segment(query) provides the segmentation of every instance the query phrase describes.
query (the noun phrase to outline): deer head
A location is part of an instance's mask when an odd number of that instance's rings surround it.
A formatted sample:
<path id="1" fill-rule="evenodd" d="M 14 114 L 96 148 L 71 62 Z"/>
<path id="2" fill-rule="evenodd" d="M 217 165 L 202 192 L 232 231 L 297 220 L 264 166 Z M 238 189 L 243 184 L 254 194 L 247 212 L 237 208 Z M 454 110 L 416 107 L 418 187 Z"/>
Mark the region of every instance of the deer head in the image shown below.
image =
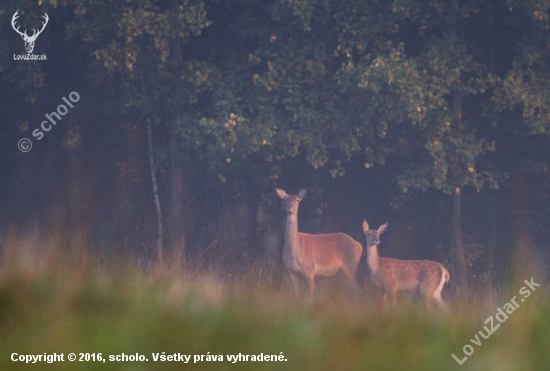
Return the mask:
<path id="1" fill-rule="evenodd" d="M 284 200 L 285 207 L 288 213 L 293 214 L 297 213 L 298 207 L 299 202 L 306 196 L 307 190 L 308 189 L 302 189 L 299 193 L 298 195 L 288 195 L 284 190 L 280 189 L 277 188 L 276 191 L 279 197 Z"/>
<path id="2" fill-rule="evenodd" d="M 19 16 L 18 11 L 12 16 L 11 24 L 13 29 L 19 34 L 20 34 L 25 43 L 25 48 L 28 54 L 32 53 L 34 48 L 36 39 L 42 32 L 46 26 L 49 20 L 48 14 L 44 13 L 44 17 L 45 21 L 41 24 L 43 24 L 42 28 L 37 32 L 36 28 L 31 36 L 27 35 L 26 28 L 24 32 L 19 32 L 19 25 L 16 29 L 16 20 Z"/>
<path id="3" fill-rule="evenodd" d="M 366 236 L 367 242 L 367 247 L 369 246 L 378 245 L 380 242 L 379 236 L 387 229 L 388 222 L 382 225 L 376 230 L 369 230 L 369 226 L 366 220 L 364 220 L 363 223 L 363 230 Z"/>

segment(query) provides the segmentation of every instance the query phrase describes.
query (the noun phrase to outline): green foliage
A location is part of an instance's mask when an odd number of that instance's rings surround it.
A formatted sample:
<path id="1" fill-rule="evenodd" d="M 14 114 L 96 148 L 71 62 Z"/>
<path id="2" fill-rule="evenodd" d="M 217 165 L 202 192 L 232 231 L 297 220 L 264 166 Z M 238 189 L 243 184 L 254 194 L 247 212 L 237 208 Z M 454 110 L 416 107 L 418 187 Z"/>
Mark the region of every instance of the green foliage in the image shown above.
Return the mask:
<path id="1" fill-rule="evenodd" d="M 454 21 L 453 9 L 441 2 L 403 2 L 392 6 L 377 2 L 339 2 L 275 2 L 270 11 L 271 22 L 267 22 L 256 31 L 257 48 L 250 54 L 223 63 L 215 96 L 216 116 L 201 118 L 201 124 L 216 140 L 207 148 L 226 162 L 258 153 L 268 162 L 303 155 L 313 168 L 328 166 L 333 176 L 344 175 L 343 163 L 363 153 L 366 168 L 385 163 L 390 155 L 408 156 L 408 161 L 399 180 L 402 189 L 434 187 L 448 193 L 471 184 L 478 189 L 487 184 L 495 189 L 504 178 L 489 168 L 477 169 L 479 157 L 495 146 L 494 142 L 478 138 L 466 120 L 456 124 L 449 104 L 453 90 L 463 97 L 488 93 L 500 80 L 489 72 L 476 53 L 469 49 L 465 41 L 456 36 L 456 26 L 441 33 L 440 28 Z M 416 56 L 409 56 L 405 51 L 412 38 L 400 34 L 400 27 L 413 24 L 426 46 Z M 473 3 L 463 5 L 460 17 L 478 22 L 479 7 Z M 233 114 L 240 120 L 232 121 Z"/>
<path id="2" fill-rule="evenodd" d="M 514 58 L 512 67 L 508 71 L 500 88 L 496 92 L 493 98 L 496 110 L 500 112 L 509 110 L 520 109 L 524 120 L 532 134 L 548 134 L 550 130 L 549 124 L 550 110 L 550 96 L 548 89 L 550 78 L 548 71 L 547 62 L 550 55 L 547 46 L 550 41 L 550 21 L 548 15 L 549 5 L 547 1 L 530 0 L 521 2 L 509 0 L 506 4 L 510 13 L 514 15 L 515 22 L 524 21 L 530 35 L 524 37 L 517 47 L 517 53 Z"/>
<path id="3" fill-rule="evenodd" d="M 550 76 L 545 61 L 549 55 L 541 48 L 534 45 L 524 45 L 519 56 L 514 60 L 513 69 L 509 71 L 506 77 L 503 81 L 501 89 L 497 91 L 493 99 L 496 104 L 496 109 L 501 111 L 514 109 L 519 106 L 522 112 L 523 118 L 529 129 L 532 134 L 548 134 L 550 131 L 550 95 L 548 91 L 548 85 L 550 81 Z M 546 39 L 550 41 L 549 34 Z"/>
<path id="4" fill-rule="evenodd" d="M 86 41 L 80 48 L 90 56 L 91 75 L 100 88 L 109 87 L 120 99 L 119 111 L 154 116 L 156 122 L 172 122 L 175 107 L 180 113 L 179 124 L 185 158 L 189 160 L 194 154 L 219 170 L 236 166 L 249 156 L 261 157 L 268 166 L 274 166 L 289 158 L 303 156 L 313 168 L 328 167 L 334 176 L 345 174 L 345 163 L 359 156 L 367 167 L 385 163 L 390 155 L 406 156 L 407 161 L 399 180 L 402 189 L 434 187 L 447 192 L 470 185 L 480 189 L 486 184 L 496 189 L 503 177 L 479 160 L 495 143 L 477 135 L 475 128 L 481 124 L 473 112 L 479 111 L 478 102 L 493 100 L 497 112 L 521 106 L 525 121 L 533 133 L 549 133 L 547 116 L 550 111 L 544 45 L 548 44 L 547 7 L 543 1 L 509 2 L 502 6 L 526 17 L 540 33 L 525 38 L 518 50 L 513 66 L 502 81 L 493 73 L 489 73 L 479 36 L 465 33 L 469 28 L 478 29 L 485 24 L 485 6 L 474 1 L 461 2 L 402 0 L 390 4 L 379 1 L 275 1 L 267 7 L 262 2 L 230 2 L 176 1 L 160 2 L 151 0 L 102 2 L 95 0 L 75 0 L 44 3 L 54 8 L 62 6 L 72 10 L 76 18 L 65 28 L 68 38 Z M 39 64 L 20 64 L 2 75 L 14 84 L 22 73 L 27 77 L 16 85 L 36 100 L 36 89 L 44 83 Z M 464 100 L 475 94 L 481 98 L 471 107 L 464 105 L 462 122 L 455 124 L 454 111 L 450 104 L 454 91 Z M 207 12 L 229 12 L 233 16 L 214 28 Z M 175 45 L 183 46 L 180 60 Z M 12 8 L 2 8 L 3 13 L 11 12 Z"/>
<path id="5" fill-rule="evenodd" d="M 154 110 L 159 112 L 161 116 L 175 104 L 174 98 L 181 98 L 182 89 L 180 81 L 184 81 L 193 95 L 187 99 L 191 102 L 196 101 L 195 95 L 201 90 L 210 70 L 205 63 L 198 61 L 190 61 L 184 66 L 175 67 L 175 60 L 169 58 L 176 43 L 188 43 L 189 37 L 200 35 L 203 29 L 212 23 L 207 20 L 203 2 L 171 1 L 163 3 L 147 0 L 135 2 L 108 2 L 82 0 L 75 2 L 75 14 L 78 20 L 68 27 L 69 37 L 78 37 L 90 44 L 96 73 L 103 76 L 102 80 L 110 85 L 114 92 L 122 92 L 124 108 L 133 107 L 142 113 L 148 114 Z M 115 81 L 121 81 L 123 90 L 113 86 Z M 166 99 L 171 93 L 172 99 Z"/>
<path id="6" fill-rule="evenodd" d="M 484 6 L 474 1 L 461 2 L 460 7 L 453 2 L 400 0 L 391 4 L 379 1 L 275 1 L 267 8 L 257 1 L 247 2 L 249 9 L 240 8 L 242 2 L 167 1 L 142 0 L 130 2 L 120 1 L 75 0 L 43 2 L 43 10 L 65 7 L 72 10 L 76 18 L 66 28 L 68 38 L 86 41 L 80 48 L 90 54 L 94 79 L 101 86 L 110 86 L 114 94 L 122 94 L 121 110 L 135 109 L 143 113 L 154 113 L 161 122 L 169 121 L 173 106 L 181 106 L 184 115 L 179 119 L 183 141 L 215 165 L 221 159 L 259 154 L 268 162 L 305 154 L 310 165 L 317 168 L 327 165 L 343 175 L 342 163 L 363 152 L 366 165 L 383 164 L 391 154 L 411 155 L 417 150 L 416 158 L 430 157 L 429 161 L 418 166 L 432 168 L 431 173 L 418 174 L 419 181 L 411 180 L 410 184 L 430 184 L 438 188 L 452 189 L 470 184 L 480 187 L 483 182 L 470 170 L 488 147 L 472 130 L 478 123 L 465 121 L 465 127 L 448 129 L 447 122 L 453 123 L 449 100 L 454 89 L 462 96 L 491 94 L 498 85 L 492 98 L 498 111 L 521 106 L 524 118 L 533 133 L 550 133 L 547 118 L 550 106 L 546 91 L 548 78 L 544 63 L 548 41 L 547 5 L 544 1 L 508 2 L 502 8 L 525 16 L 540 31 L 522 42 L 512 68 L 502 82 L 488 71 L 476 38 L 460 36 L 462 30 L 481 26 Z M 10 69 L 2 63 L 3 78 L 27 93 L 28 99 L 34 101 L 45 77 L 39 63 L 20 63 Z M 226 25 L 219 25 L 215 32 L 226 30 L 238 36 L 233 40 L 219 37 L 228 33 L 202 35 L 212 24 L 206 10 L 214 12 L 227 10 L 237 15 Z M 183 63 L 179 64 L 174 53 L 174 42 L 183 44 Z M 425 142 L 420 146 L 412 147 L 406 137 Z M 2 5 L 1 14 L 9 15 L 15 8 Z M 413 53 L 406 51 L 420 41 L 423 47 Z M 449 179 L 446 165 L 451 163 L 453 179 Z M 486 180 L 490 178 L 491 169 L 480 169 L 487 174 Z M 237 125 L 232 124 L 232 114 L 238 116 Z M 32 2 L 18 5 L 28 9 Z M 448 157 L 458 152 L 456 161 Z"/>

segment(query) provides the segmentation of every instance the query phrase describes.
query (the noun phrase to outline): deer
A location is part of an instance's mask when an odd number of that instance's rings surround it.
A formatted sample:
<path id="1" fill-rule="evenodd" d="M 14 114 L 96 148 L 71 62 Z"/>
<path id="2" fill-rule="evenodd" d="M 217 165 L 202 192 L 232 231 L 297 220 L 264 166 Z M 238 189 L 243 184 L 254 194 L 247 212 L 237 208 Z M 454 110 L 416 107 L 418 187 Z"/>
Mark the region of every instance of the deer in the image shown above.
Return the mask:
<path id="1" fill-rule="evenodd" d="M 378 250 L 378 245 L 380 242 L 380 235 L 386 231 L 388 223 L 385 223 L 376 230 L 370 230 L 367 221 L 363 220 L 363 230 L 366 236 L 367 258 L 367 262 L 371 275 L 374 284 L 382 289 L 383 293 L 383 300 L 385 303 L 389 294 L 391 307 L 395 306 L 397 291 L 415 291 L 419 290 L 424 297 L 424 300 L 428 309 L 432 309 L 432 300 L 433 298 L 441 309 L 448 313 L 450 309 L 442 299 L 441 292 L 445 283 L 449 281 L 450 275 L 446 268 L 441 264 L 437 262 L 428 260 L 403 260 L 381 257 L 379 257 Z"/>
<path id="2" fill-rule="evenodd" d="M 362 245 L 347 234 L 343 233 L 311 234 L 298 231 L 298 205 L 306 195 L 308 189 L 303 189 L 296 195 L 288 195 L 284 190 L 276 188 L 277 195 L 283 200 L 287 214 L 287 219 L 285 231 L 285 239 L 283 251 L 283 261 L 290 274 L 294 287 L 296 295 L 299 296 L 299 282 L 300 276 L 304 277 L 308 284 L 310 302 L 314 297 L 314 282 L 315 276 L 333 276 L 341 269 L 356 296 L 358 292 L 355 276 L 362 252 Z"/>
<path id="3" fill-rule="evenodd" d="M 39 31 L 35 29 L 32 35 L 30 37 L 27 33 L 27 29 L 23 32 L 19 31 L 19 25 L 16 29 L 16 21 L 19 17 L 18 10 L 13 16 L 11 22 L 12 28 L 21 36 L 25 43 L 25 47 L 28 54 L 32 54 L 33 50 L 34 50 L 35 42 L 38 36 L 42 33 L 46 26 L 49 20 L 48 16 L 45 12 L 44 16 L 44 22 L 42 22 L 42 27 Z"/>

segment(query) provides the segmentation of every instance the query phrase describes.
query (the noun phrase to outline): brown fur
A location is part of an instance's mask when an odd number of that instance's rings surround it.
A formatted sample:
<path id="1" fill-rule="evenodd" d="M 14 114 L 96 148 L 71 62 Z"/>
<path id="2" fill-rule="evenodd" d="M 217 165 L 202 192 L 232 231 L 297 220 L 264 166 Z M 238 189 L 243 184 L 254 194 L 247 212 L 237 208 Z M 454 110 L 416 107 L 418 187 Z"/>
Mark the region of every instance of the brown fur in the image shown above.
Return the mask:
<path id="1" fill-rule="evenodd" d="M 444 283 L 449 281 L 450 275 L 446 268 L 438 262 L 426 260 L 401 260 L 389 258 L 379 257 L 377 247 L 380 234 L 384 232 L 387 226 L 387 222 L 377 230 L 368 230 L 368 224 L 365 219 L 363 223 L 363 229 L 367 238 L 367 247 L 368 251 L 367 259 L 369 267 L 374 283 L 382 289 L 384 293 L 384 301 L 389 296 L 391 305 L 395 306 L 397 291 L 414 291 L 419 290 L 424 297 L 426 305 L 431 308 L 433 299 L 443 310 L 448 311 L 448 307 L 443 301 L 440 295 Z"/>
<path id="2" fill-rule="evenodd" d="M 309 270 L 314 270 L 316 275 L 330 276 L 336 274 L 339 269 L 342 269 L 344 273 L 348 278 L 350 282 L 355 283 L 355 276 L 359 260 L 362 253 L 362 246 L 347 234 L 341 233 L 323 234 L 315 235 L 299 232 L 300 245 L 302 250 L 303 265 L 307 266 Z"/>
<path id="3" fill-rule="evenodd" d="M 308 283 L 310 300 L 314 294 L 314 276 L 331 276 L 335 274 L 341 269 L 356 293 L 357 289 L 355 276 L 362 251 L 362 245 L 346 234 L 342 233 L 320 234 L 316 235 L 297 232 L 297 220 L 298 204 L 306 194 L 305 190 L 300 191 L 299 196 L 288 195 L 282 190 L 278 189 L 277 194 L 284 200 L 288 215 L 287 225 L 285 232 L 285 244 L 283 254 L 285 265 L 289 268 L 296 292 L 298 293 L 298 275 L 304 276 Z"/>

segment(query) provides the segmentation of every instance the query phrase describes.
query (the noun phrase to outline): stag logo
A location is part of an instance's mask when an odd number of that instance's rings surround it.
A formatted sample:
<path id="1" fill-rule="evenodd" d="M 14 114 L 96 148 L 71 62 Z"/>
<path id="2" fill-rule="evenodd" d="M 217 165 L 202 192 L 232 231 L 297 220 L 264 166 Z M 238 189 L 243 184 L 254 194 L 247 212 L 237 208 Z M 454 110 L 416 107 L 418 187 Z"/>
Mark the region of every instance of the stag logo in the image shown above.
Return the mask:
<path id="1" fill-rule="evenodd" d="M 18 11 L 12 16 L 11 24 L 14 30 L 19 34 L 20 34 L 25 43 L 25 48 L 28 54 L 32 54 L 33 50 L 34 50 L 35 42 L 37 38 L 42 32 L 45 28 L 49 20 L 48 14 L 44 13 L 44 17 L 45 21 L 42 23 L 42 27 L 39 31 L 34 28 L 33 34 L 29 36 L 26 28 L 24 32 L 19 31 L 19 26 L 16 27 L 16 21 L 19 16 Z"/>

